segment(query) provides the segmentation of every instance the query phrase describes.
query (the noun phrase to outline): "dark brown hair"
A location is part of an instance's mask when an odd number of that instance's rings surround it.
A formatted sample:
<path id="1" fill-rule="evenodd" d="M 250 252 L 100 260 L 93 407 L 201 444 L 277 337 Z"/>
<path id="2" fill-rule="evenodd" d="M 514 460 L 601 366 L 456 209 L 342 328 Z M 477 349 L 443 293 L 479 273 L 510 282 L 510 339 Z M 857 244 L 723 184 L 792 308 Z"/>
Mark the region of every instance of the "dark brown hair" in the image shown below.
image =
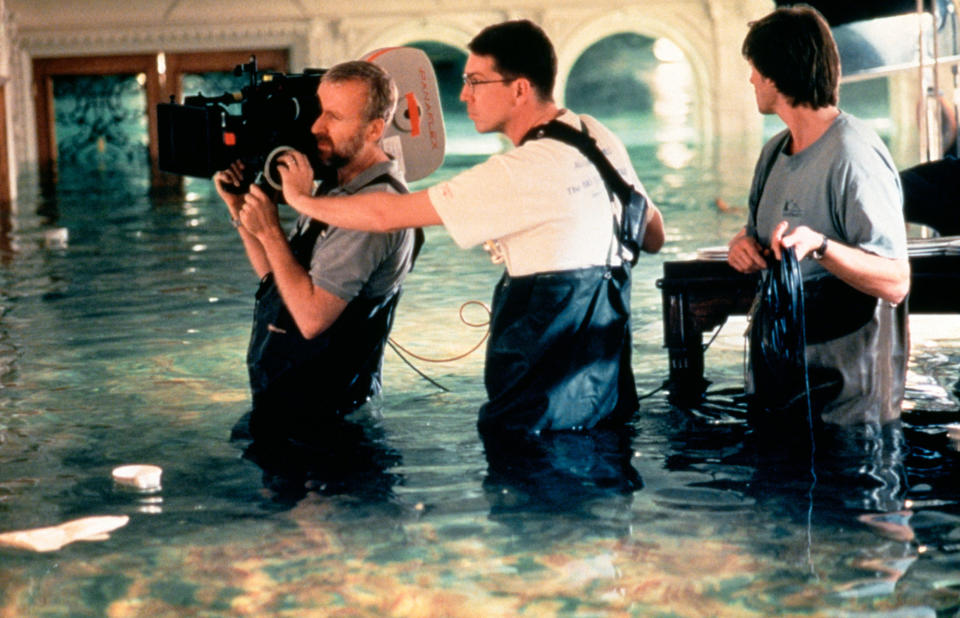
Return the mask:
<path id="1" fill-rule="evenodd" d="M 480 32 L 468 45 L 470 51 L 479 56 L 492 56 L 495 67 L 504 78 L 511 79 L 523 77 L 529 80 L 542 101 L 552 101 L 557 69 L 557 57 L 552 43 L 541 28 L 529 20 L 513 20 L 489 26 Z"/>
<path id="2" fill-rule="evenodd" d="M 773 81 L 778 91 L 788 98 L 793 106 L 805 105 L 817 109 L 837 104 L 841 68 L 838 49 L 828 24 L 819 12 L 807 5 L 797 5 L 790 7 L 780 7 L 762 19 L 750 23 L 750 29 L 743 43 L 742 53 L 760 74 Z"/>

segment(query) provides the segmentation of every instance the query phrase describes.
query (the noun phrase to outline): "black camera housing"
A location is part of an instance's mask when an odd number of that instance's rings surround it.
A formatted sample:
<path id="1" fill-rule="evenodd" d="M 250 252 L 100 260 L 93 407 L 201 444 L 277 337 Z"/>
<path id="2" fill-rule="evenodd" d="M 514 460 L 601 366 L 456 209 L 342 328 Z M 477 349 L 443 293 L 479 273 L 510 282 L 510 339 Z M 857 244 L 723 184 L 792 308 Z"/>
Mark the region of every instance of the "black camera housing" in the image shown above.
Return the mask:
<path id="1" fill-rule="evenodd" d="M 159 167 L 162 171 L 194 177 L 208 178 L 239 160 L 244 163 L 244 181 L 236 191 L 245 192 L 250 183 L 263 181 L 279 189 L 279 181 L 273 160 L 276 154 L 291 148 L 305 153 L 316 171 L 320 166 L 316 142 L 310 130 L 320 112 L 317 89 L 324 70 L 308 69 L 301 74 L 287 74 L 276 72 L 258 73 L 255 57 L 251 57 L 250 63 L 236 66 L 234 75 L 250 74 L 250 81 L 240 92 L 208 97 L 201 93 L 184 97 L 183 105 L 173 102 L 157 104 L 159 144 Z M 240 102 L 241 114 L 229 114 L 226 105 Z"/>

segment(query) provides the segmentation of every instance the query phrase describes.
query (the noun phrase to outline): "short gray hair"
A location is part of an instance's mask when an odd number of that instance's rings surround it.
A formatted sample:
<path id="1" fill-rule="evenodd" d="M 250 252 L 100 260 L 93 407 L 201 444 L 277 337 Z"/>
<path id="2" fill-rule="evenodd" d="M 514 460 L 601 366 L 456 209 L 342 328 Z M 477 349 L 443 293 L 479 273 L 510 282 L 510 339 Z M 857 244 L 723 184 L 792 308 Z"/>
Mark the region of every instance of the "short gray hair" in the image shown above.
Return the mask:
<path id="1" fill-rule="evenodd" d="M 398 97 L 398 89 L 393 79 L 379 66 L 367 61 L 348 61 L 333 66 L 323 74 L 322 81 L 335 83 L 349 81 L 361 81 L 367 85 L 368 93 L 364 116 L 368 122 L 381 117 L 387 125 L 391 121 L 395 110 Z"/>

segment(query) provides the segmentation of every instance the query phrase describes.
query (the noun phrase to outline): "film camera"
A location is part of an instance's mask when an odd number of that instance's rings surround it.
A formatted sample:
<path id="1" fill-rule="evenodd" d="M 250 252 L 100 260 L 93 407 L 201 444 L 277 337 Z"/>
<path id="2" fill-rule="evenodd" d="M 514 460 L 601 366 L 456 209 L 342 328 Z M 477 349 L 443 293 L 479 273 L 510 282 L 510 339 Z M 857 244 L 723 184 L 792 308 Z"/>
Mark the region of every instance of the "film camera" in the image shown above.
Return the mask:
<path id="1" fill-rule="evenodd" d="M 294 148 L 306 154 L 317 170 L 316 147 L 310 128 L 320 111 L 316 92 L 323 70 L 309 70 L 302 74 L 258 73 L 255 56 L 250 62 L 236 67 L 233 73 L 238 76 L 249 74 L 249 83 L 239 92 L 210 97 L 199 94 L 185 97 L 182 105 L 174 102 L 158 104 L 159 166 L 163 171 L 190 176 L 209 178 L 217 171 L 227 168 L 235 160 L 243 160 L 248 177 L 243 185 L 248 185 L 261 175 L 267 183 L 278 185 L 279 177 L 271 174 L 272 158 L 287 148 Z M 240 116 L 228 113 L 227 106 L 239 102 L 241 110 Z"/>
<path id="2" fill-rule="evenodd" d="M 246 176 L 241 191 L 254 182 L 280 190 L 275 158 L 290 148 L 306 154 L 318 176 L 324 176 L 311 127 L 321 110 L 316 93 L 324 69 L 309 69 L 300 74 L 258 73 L 255 57 L 250 62 L 236 67 L 235 75 L 249 74 L 249 83 L 238 92 L 209 97 L 199 94 L 185 97 L 182 105 L 173 101 L 157 105 L 160 170 L 176 174 L 207 178 L 239 159 L 244 162 Z M 408 182 L 425 177 L 442 164 L 445 147 L 445 133 L 436 78 L 432 65 L 424 52 L 414 48 L 397 47 L 375 50 L 361 59 L 380 65 L 397 83 L 399 98 L 393 121 L 384 131 L 381 147 L 399 163 Z M 240 115 L 229 114 L 226 106 L 240 102 Z"/>

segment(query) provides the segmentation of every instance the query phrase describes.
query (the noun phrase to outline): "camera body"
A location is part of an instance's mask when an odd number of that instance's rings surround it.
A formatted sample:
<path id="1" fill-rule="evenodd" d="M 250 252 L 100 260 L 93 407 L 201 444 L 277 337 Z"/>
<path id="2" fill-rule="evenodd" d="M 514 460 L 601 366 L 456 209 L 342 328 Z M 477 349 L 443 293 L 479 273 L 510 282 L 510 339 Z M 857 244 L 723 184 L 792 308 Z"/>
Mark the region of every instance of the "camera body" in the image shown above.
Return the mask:
<path id="1" fill-rule="evenodd" d="M 293 148 L 306 154 L 316 170 L 319 163 L 311 127 L 320 111 L 316 94 L 323 70 L 308 70 L 302 74 L 286 74 L 274 72 L 258 73 L 254 57 L 250 63 L 238 66 L 233 72 L 237 75 L 249 74 L 251 82 L 238 92 L 209 97 L 199 94 L 185 97 L 182 105 L 173 102 L 157 104 L 159 143 L 159 168 L 164 171 L 188 176 L 209 178 L 216 172 L 227 168 L 236 160 L 243 160 L 246 174 L 244 188 L 259 175 L 265 175 L 271 185 L 277 180 L 271 170 L 273 157 L 284 149 Z M 240 102 L 241 114 L 228 114 L 227 105 Z"/>
<path id="2" fill-rule="evenodd" d="M 166 172 L 195 177 L 208 178 L 237 160 L 243 161 L 245 177 L 238 191 L 244 193 L 251 182 L 280 190 L 280 181 L 274 158 L 288 149 L 298 150 L 307 156 L 318 179 L 323 179 L 330 170 L 322 165 L 311 128 L 320 112 L 317 91 L 324 69 L 307 69 L 302 74 L 258 73 L 255 56 L 249 62 L 234 69 L 235 75 L 249 75 L 249 83 L 238 92 L 209 97 L 199 94 L 185 97 L 182 105 L 172 101 L 158 104 L 159 168 Z M 423 50 L 407 47 L 378 49 L 362 58 L 382 67 L 397 84 L 399 96 L 393 121 L 385 129 L 381 147 L 397 161 L 408 181 L 425 178 L 442 164 L 445 150 L 445 132 L 436 76 L 431 63 Z M 240 102 L 240 115 L 229 114 L 226 106 Z"/>

